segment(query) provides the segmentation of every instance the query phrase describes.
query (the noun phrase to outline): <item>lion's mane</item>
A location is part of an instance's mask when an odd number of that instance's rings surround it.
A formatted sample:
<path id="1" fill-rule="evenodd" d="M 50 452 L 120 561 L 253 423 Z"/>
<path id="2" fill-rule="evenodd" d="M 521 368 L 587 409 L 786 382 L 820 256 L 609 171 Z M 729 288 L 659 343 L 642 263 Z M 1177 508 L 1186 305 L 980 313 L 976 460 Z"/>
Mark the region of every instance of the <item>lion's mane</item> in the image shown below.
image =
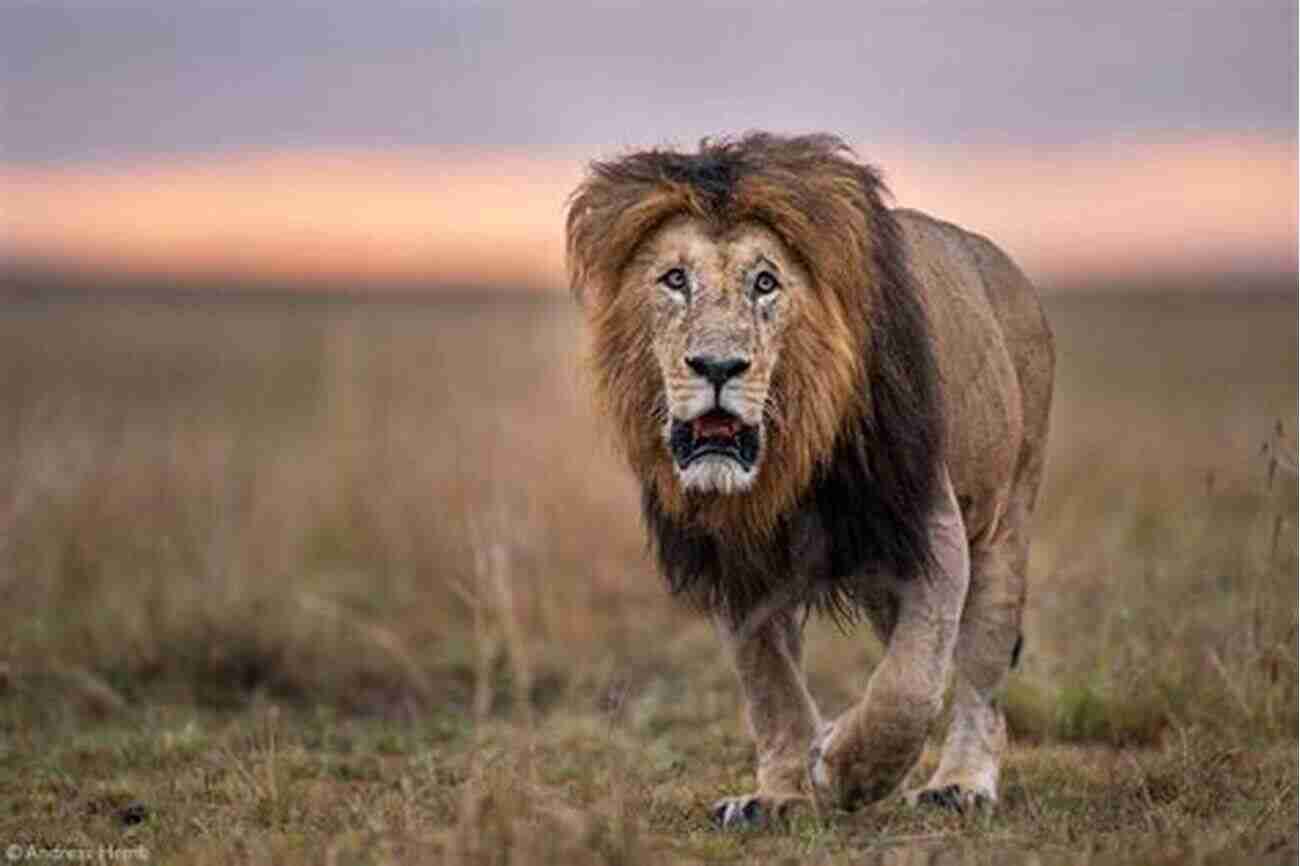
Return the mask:
<path id="1" fill-rule="evenodd" d="M 735 140 L 703 140 L 696 154 L 656 149 L 595 163 L 571 199 L 566 227 L 571 286 L 586 312 L 592 334 L 590 362 L 597 398 L 615 424 L 616 438 L 642 483 L 643 512 L 651 542 L 672 590 L 711 611 L 739 622 L 757 606 L 794 588 L 802 601 L 851 618 L 865 601 L 862 576 L 885 570 L 905 580 L 921 573 L 930 559 L 926 522 L 937 492 L 943 447 L 943 421 L 932 337 L 894 218 L 882 202 L 884 187 L 876 170 L 856 162 L 842 140 L 826 135 L 787 137 L 755 132 Z M 818 295 L 811 314 L 792 326 L 773 375 L 767 408 L 768 438 L 763 466 L 752 489 L 732 496 L 686 494 L 678 483 L 660 432 L 667 413 L 661 374 L 653 354 L 646 293 L 620 291 L 624 269 L 643 241 L 668 220 L 685 213 L 722 230 L 746 220 L 767 225 L 802 261 Z M 829 543 L 819 552 L 808 548 L 818 537 Z M 810 575 L 808 562 L 823 564 Z"/>

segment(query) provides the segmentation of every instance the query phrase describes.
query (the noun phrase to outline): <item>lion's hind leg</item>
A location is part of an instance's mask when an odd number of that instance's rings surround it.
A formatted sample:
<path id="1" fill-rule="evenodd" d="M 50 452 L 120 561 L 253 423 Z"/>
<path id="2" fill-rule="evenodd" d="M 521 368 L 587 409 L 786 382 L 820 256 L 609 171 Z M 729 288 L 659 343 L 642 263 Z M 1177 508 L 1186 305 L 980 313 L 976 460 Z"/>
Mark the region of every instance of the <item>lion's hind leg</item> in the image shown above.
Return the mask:
<path id="1" fill-rule="evenodd" d="M 1019 656 L 1030 544 L 1028 529 L 1043 469 L 1043 452 L 1038 446 L 1027 450 L 1010 505 L 993 537 L 975 541 L 971 548 L 971 582 L 953 656 L 953 716 L 935 774 L 925 786 L 906 795 L 913 804 L 942 806 L 960 810 L 996 804 L 998 775 L 1006 747 L 1006 718 L 998 701 L 1009 673 Z"/>
<path id="2" fill-rule="evenodd" d="M 939 766 L 925 787 L 909 793 L 907 798 L 915 804 L 945 807 L 963 812 L 993 805 L 997 800 L 1000 763 L 1007 744 L 1006 719 L 997 701 L 1018 648 L 1023 590 L 1023 572 L 1001 561 L 996 553 L 977 553 L 973 556 L 972 585 L 954 656 L 955 669 L 951 722 L 943 747 Z"/>

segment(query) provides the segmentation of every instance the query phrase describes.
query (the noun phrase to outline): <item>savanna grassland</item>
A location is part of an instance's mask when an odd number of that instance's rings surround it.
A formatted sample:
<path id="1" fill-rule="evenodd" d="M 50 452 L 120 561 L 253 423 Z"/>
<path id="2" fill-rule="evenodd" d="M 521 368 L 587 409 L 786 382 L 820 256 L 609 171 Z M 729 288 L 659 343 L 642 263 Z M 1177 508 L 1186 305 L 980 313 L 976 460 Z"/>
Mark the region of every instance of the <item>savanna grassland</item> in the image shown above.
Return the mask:
<path id="1" fill-rule="evenodd" d="M 9 300 L 0 309 L 0 845 L 30 852 L 111 848 L 118 861 L 195 864 L 800 862 L 909 863 L 1294 863 L 1297 856 L 1297 492 L 1293 446 L 1297 408 L 1297 307 L 1293 283 L 1282 295 L 1069 295 L 1048 300 L 1060 357 L 1049 469 L 1037 519 L 1025 652 L 1005 698 L 1014 737 L 996 815 L 913 813 L 897 800 L 823 822 L 811 814 L 763 832 L 719 833 L 708 824 L 708 804 L 752 784 L 752 758 L 731 673 L 707 622 L 670 602 L 655 573 L 638 526 L 636 490 L 595 424 L 581 386 L 579 320 L 565 301 L 333 303 L 279 300 Z M 881 649 L 865 628 L 845 634 L 811 622 L 808 668 L 823 710 L 837 713 L 861 690 Z"/>

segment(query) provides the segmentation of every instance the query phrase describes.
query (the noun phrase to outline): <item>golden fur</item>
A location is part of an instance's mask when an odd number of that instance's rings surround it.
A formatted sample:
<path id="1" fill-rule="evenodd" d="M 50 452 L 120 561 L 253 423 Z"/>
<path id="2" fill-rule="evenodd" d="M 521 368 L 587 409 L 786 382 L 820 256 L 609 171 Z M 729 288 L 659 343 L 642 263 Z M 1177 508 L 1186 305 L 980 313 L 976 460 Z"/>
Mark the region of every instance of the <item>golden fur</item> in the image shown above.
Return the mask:
<path id="1" fill-rule="evenodd" d="M 803 575 L 816 588 L 814 602 L 845 614 L 860 606 L 851 577 L 865 570 L 884 568 L 905 577 L 920 572 L 928 555 L 924 526 L 941 460 L 941 415 L 931 343 L 923 313 L 900 254 L 899 230 L 881 203 L 881 185 L 874 171 L 847 158 L 843 144 L 831 136 L 779 137 L 757 133 L 735 142 L 706 142 L 697 156 L 655 150 L 596 165 L 573 197 L 568 220 L 568 251 L 572 285 L 590 320 L 595 391 L 643 488 L 647 522 L 670 584 L 710 608 L 741 617 L 780 584 L 789 589 L 790 556 L 803 514 L 815 514 L 831 533 L 832 559 L 824 573 Z M 668 227 L 681 228 L 684 220 L 697 231 L 722 240 L 746 229 L 776 235 L 775 257 L 792 258 L 807 277 L 807 291 L 791 292 L 789 321 L 779 345 L 759 343 L 754 364 L 770 375 L 766 406 L 764 470 L 741 496 L 694 496 L 679 483 L 660 428 L 667 412 L 665 389 L 682 365 L 680 356 L 663 363 L 668 334 L 655 328 L 652 293 L 632 263 Z"/>
<path id="2" fill-rule="evenodd" d="M 642 487 L 646 522 L 669 583 L 715 614 L 739 675 L 758 752 L 758 793 L 719 804 L 723 824 L 741 823 L 819 792 L 846 806 L 876 799 L 895 789 L 918 755 L 954 671 L 957 685 L 953 722 L 938 772 L 912 799 L 955 806 L 994 800 L 1006 725 L 994 699 L 1021 645 L 1029 521 L 1041 475 L 1053 366 L 1052 340 L 1032 286 L 1004 254 L 985 239 L 917 213 L 886 209 L 879 177 L 831 136 L 780 137 L 757 132 L 735 141 L 705 141 L 697 152 L 647 151 L 596 164 L 572 199 L 566 228 L 572 287 L 589 320 L 595 392 Z M 683 388 L 699 386 L 687 369 L 698 345 L 720 346 L 748 363 L 737 380 L 707 393 L 762 399 L 763 455 L 751 483 L 723 493 L 690 488 L 665 442 Z M 802 679 L 798 609 L 804 604 L 866 615 L 889 647 L 862 700 L 830 725 L 823 722 Z M 789 283 L 772 301 L 756 297 L 734 257 L 751 248 L 765 250 Z M 679 259 L 698 269 L 698 295 L 675 296 L 656 285 L 657 270 Z"/>

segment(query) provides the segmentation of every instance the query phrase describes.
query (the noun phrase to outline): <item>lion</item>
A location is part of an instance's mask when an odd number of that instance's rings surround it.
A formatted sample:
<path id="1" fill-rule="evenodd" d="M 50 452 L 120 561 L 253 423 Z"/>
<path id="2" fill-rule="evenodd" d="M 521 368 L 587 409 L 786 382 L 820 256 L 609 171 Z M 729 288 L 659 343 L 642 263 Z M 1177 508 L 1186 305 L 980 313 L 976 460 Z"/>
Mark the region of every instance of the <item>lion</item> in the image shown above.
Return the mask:
<path id="1" fill-rule="evenodd" d="M 570 200 L 566 226 L 568 276 L 588 326 L 593 391 L 640 486 L 645 528 L 670 589 L 711 615 L 736 670 L 757 758 L 757 789 L 713 804 L 712 817 L 724 828 L 764 823 L 801 803 L 852 810 L 901 789 L 952 689 L 952 712 L 938 767 L 929 781 L 904 793 L 909 802 L 964 810 L 996 804 L 1000 761 L 1008 740 L 999 694 L 1021 651 L 1030 521 L 1043 471 L 1054 368 L 1054 339 L 1033 286 L 1006 254 L 984 237 L 913 210 L 889 209 L 881 176 L 832 135 L 781 136 L 760 132 L 733 139 L 704 139 L 695 153 L 658 148 L 594 163 Z M 832 720 L 824 719 L 806 685 L 801 664 L 802 629 L 809 611 L 827 612 L 845 627 L 864 617 L 887 647 L 860 701 Z"/>

